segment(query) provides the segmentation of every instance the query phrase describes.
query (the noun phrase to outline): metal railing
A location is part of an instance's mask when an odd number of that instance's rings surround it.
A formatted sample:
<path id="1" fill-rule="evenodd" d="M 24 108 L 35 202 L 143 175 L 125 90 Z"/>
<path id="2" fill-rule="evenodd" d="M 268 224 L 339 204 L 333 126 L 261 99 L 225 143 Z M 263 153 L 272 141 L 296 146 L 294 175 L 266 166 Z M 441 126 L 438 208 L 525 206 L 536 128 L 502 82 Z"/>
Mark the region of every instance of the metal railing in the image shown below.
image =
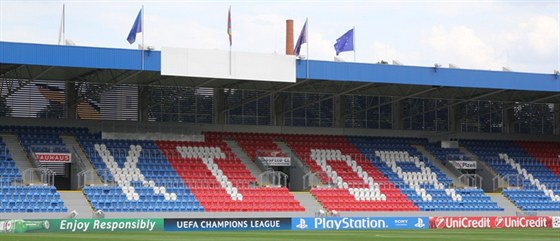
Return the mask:
<path id="1" fill-rule="evenodd" d="M 317 172 L 311 172 L 311 171 L 306 173 L 303 177 L 303 188 L 304 190 L 308 190 L 315 187 L 332 187 L 335 185 L 334 184 L 327 174 L 327 173 L 323 171 Z"/>
<path id="2" fill-rule="evenodd" d="M 302 159 L 300 159 L 297 155 L 293 154 L 292 157 L 292 166 L 294 166 L 294 165 L 305 173 L 309 173 L 311 171 L 310 167 L 305 164 Z"/>
<path id="3" fill-rule="evenodd" d="M 158 160 L 167 159 L 166 155 L 161 152 L 160 150 L 142 149 L 142 150 L 139 155 L 139 158 L 145 158 Z M 127 148 L 108 148 L 109 151 L 112 156 L 116 159 L 125 159 L 128 155 L 129 150 L 130 152 L 130 148 L 126 147 Z M 85 150 L 85 154 L 90 158 L 92 158 L 99 157 L 99 153 L 96 150 L 92 149 L 87 149 L 89 150 Z M 170 153 L 172 154 L 167 154 L 171 157 L 179 158 L 182 156 L 178 153 Z"/>
<path id="4" fill-rule="evenodd" d="M 0 175 L 0 187 L 6 186 L 19 185 L 23 185 L 23 184 L 22 180 L 15 177 L 11 175 Z"/>
<path id="5" fill-rule="evenodd" d="M 45 168 L 30 168 L 23 171 L 22 176 L 23 184 L 35 184 L 50 185 L 54 185 L 55 174 L 52 170 Z"/>
<path id="6" fill-rule="evenodd" d="M 100 121 L 99 123 L 98 130 L 103 132 L 118 133 L 168 133 L 190 135 L 200 135 L 202 130 L 195 125 L 170 125 L 170 123 L 160 122 L 147 122 L 125 121 Z"/>
<path id="7" fill-rule="evenodd" d="M 495 192 L 499 190 L 502 190 L 508 187 L 509 186 L 506 182 L 501 176 L 497 175 L 493 177 L 492 182 L 492 191 Z"/>
<path id="8" fill-rule="evenodd" d="M 560 183 L 540 183 L 545 185 L 547 189 L 553 190 L 553 191 L 556 195 L 560 195 Z"/>
<path id="9" fill-rule="evenodd" d="M 78 189 L 82 189 L 83 188 L 86 186 L 92 186 L 98 183 L 95 180 L 95 175 L 97 175 L 96 171 L 93 169 L 86 169 L 88 170 L 83 170 L 77 174 L 78 185 Z"/>
<path id="10" fill-rule="evenodd" d="M 86 165 L 80 154 L 80 150 L 78 150 L 74 145 L 72 148 L 71 154 L 72 158 L 72 162 L 77 164 L 80 170 L 87 170 Z"/>
<path id="11" fill-rule="evenodd" d="M 259 185 L 269 187 L 287 187 L 288 177 L 288 175 L 282 172 L 276 171 L 267 171 L 258 175 L 257 180 L 259 184 Z"/>
<path id="12" fill-rule="evenodd" d="M 265 172 L 273 170 L 272 169 L 272 168 L 266 165 L 265 164 L 262 160 L 261 158 L 257 157 L 256 157 L 254 161 L 255 165 L 261 170 Z"/>
<path id="13" fill-rule="evenodd" d="M 458 178 L 460 182 L 466 186 L 464 187 L 471 187 L 482 188 L 482 185 L 483 179 L 480 175 L 474 174 L 463 174 Z"/>
<path id="14" fill-rule="evenodd" d="M 446 156 L 446 160 L 449 161 L 465 161 L 469 160 L 473 161 L 477 159 L 476 158 L 474 155 L 460 154 L 447 154 Z"/>
<path id="15" fill-rule="evenodd" d="M 184 188 L 185 186 L 191 189 L 196 189 L 194 190 L 203 189 L 225 190 L 225 187 L 219 182 L 214 179 L 189 179 L 185 180 L 179 179 L 174 180 L 170 180 L 167 183 L 166 180 L 156 180 L 156 183 L 160 183 L 162 185 L 168 185 L 172 186 L 174 185 L 179 188 L 182 187 Z M 236 181 L 232 182 L 232 187 L 236 187 L 240 190 L 246 189 L 250 189 L 263 188 L 263 186 L 260 186 L 257 182 L 251 181 L 250 182 L 244 181 L 234 182 Z"/>
<path id="16" fill-rule="evenodd" d="M 517 188 L 522 189 L 524 184 L 524 177 L 520 174 L 509 174 L 502 177 L 503 176 L 495 176 L 492 181 L 493 183 L 493 191 L 496 191 L 500 189 L 513 188 Z"/>
<path id="17" fill-rule="evenodd" d="M 74 162 L 72 153 L 68 150 L 64 150 L 62 146 L 56 145 L 31 145 L 29 151 L 29 159 L 32 160 L 32 166 L 36 168 L 46 168 L 52 170 L 55 175 L 62 176 L 66 175 L 66 164 L 68 163 L 62 162 L 41 162 L 36 159 L 36 153 L 62 153 L 71 155 L 71 161 Z"/>
<path id="18" fill-rule="evenodd" d="M 94 169 L 89 169 L 81 171 L 77 174 L 78 178 L 78 188 L 80 189 L 86 186 L 98 185 L 98 184 L 106 186 L 116 185 L 112 177 L 112 175 L 109 169 L 102 169 L 98 170 Z M 99 178 L 101 183 L 96 182 L 96 177 L 95 179 L 96 174 Z"/>

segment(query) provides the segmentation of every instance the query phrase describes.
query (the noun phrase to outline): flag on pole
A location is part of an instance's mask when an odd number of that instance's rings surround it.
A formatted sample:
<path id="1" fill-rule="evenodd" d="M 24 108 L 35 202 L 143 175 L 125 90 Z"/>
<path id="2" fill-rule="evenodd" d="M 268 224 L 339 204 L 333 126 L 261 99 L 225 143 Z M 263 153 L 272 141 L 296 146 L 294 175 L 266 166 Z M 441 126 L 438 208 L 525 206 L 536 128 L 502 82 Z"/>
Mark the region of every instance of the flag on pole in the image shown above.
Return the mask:
<path id="1" fill-rule="evenodd" d="M 293 53 L 294 55 L 298 56 L 300 55 L 301 45 L 305 43 L 307 43 L 307 37 L 308 39 L 307 32 L 307 18 L 306 21 L 301 31 L 295 46 Z"/>
<path id="2" fill-rule="evenodd" d="M 136 18 L 132 27 L 127 38 L 127 41 L 131 44 L 132 44 L 136 41 L 136 37 L 137 33 L 139 33 L 143 32 L 143 31 L 142 10 L 143 9 L 141 9 L 138 14 L 137 18 Z"/>
<path id="3" fill-rule="evenodd" d="M 229 37 L 229 45 L 232 46 L 232 31 L 231 14 L 231 7 L 230 5 L 228 12 L 228 20 L 227 29 L 227 33 Z"/>
<path id="4" fill-rule="evenodd" d="M 336 42 L 334 46 L 336 52 L 337 57 L 338 56 L 340 52 L 351 51 L 355 50 L 354 49 L 354 29 L 352 29 L 346 32 L 346 33 L 336 40 Z"/>
<path id="5" fill-rule="evenodd" d="M 59 45 L 62 44 L 64 45 L 65 43 L 65 8 L 65 4 L 63 4 L 62 14 L 60 28 L 58 42 Z"/>

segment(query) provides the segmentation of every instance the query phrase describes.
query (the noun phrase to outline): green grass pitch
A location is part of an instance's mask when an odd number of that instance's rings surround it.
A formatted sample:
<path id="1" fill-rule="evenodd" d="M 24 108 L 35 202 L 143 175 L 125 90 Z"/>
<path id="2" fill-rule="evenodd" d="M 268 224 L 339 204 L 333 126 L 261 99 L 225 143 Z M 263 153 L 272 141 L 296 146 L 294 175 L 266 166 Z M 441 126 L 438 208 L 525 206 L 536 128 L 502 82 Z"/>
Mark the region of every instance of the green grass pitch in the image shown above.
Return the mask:
<path id="1" fill-rule="evenodd" d="M 81 234 L 73 233 L 39 233 L 17 234 L 0 234 L 0 241 L 37 241 L 57 241 L 96 240 L 111 241 L 109 240 L 128 241 L 157 240 L 187 240 L 191 241 L 206 240 L 225 241 L 288 240 L 293 241 L 306 240 L 316 240 L 320 241 L 335 240 L 345 241 L 348 240 L 374 240 L 378 241 L 391 240 L 401 240 L 428 241 L 447 240 L 458 241 L 467 240 L 494 241 L 525 240 L 529 241 L 536 240 L 541 240 L 560 241 L 560 229 L 479 229 L 477 230 L 458 229 L 454 230 L 364 230 L 342 231 L 250 231 L 226 232 L 222 231 L 210 232 L 165 232 L 143 233 L 85 233 Z"/>

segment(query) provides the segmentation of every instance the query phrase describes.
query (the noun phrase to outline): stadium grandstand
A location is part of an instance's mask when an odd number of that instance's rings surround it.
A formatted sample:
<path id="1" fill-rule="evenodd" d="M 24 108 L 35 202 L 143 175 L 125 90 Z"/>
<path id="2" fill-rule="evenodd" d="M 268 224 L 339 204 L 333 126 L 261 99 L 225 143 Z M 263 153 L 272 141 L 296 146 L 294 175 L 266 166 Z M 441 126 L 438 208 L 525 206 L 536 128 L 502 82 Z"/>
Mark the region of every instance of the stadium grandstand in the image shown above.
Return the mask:
<path id="1" fill-rule="evenodd" d="M 337 213 L 343 216 L 511 216 L 531 214 L 552 215 L 560 210 L 560 79 L 557 75 L 448 68 L 319 61 L 299 59 L 291 55 L 235 53 L 235 64 L 222 61 L 225 52 L 188 49 L 139 50 L 0 42 L 0 215 L 4 218 L 67 218 L 71 215 L 88 219 L 99 213 L 111 218 L 158 217 L 310 217 L 323 213 Z"/>

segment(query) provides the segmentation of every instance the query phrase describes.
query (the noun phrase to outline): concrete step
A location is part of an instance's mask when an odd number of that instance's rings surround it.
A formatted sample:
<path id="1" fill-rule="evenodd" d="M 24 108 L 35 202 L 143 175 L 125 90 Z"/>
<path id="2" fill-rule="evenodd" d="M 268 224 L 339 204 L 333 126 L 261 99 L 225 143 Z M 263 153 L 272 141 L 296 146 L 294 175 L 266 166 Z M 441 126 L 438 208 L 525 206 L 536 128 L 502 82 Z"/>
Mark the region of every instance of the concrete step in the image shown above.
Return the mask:
<path id="1" fill-rule="evenodd" d="M 285 142 L 279 141 L 275 141 L 274 143 L 280 148 L 283 153 L 288 155 L 288 156 L 292 157 L 292 162 L 295 162 L 295 165 L 303 169 L 303 172 L 306 173 L 310 171 L 310 168 L 297 156 Z"/>
<path id="2" fill-rule="evenodd" d="M 497 174 L 494 169 L 489 166 L 484 162 L 480 160 L 480 159 L 477 155 L 473 153 L 468 149 L 462 146 L 458 148 L 461 150 L 460 151 L 474 158 L 477 163 L 483 167 L 483 168 L 494 176 L 498 175 Z"/>
<path id="3" fill-rule="evenodd" d="M 426 157 L 437 167 L 443 172 L 450 178 L 452 179 L 454 185 L 458 187 L 464 186 L 460 181 L 458 178 L 458 173 L 456 173 L 444 166 L 440 160 L 429 151 L 427 149 L 420 145 L 412 145 Z"/>
<path id="4" fill-rule="evenodd" d="M 462 146 L 459 149 L 473 160 L 477 162 L 477 167 L 476 174 L 482 177 L 482 189 L 486 192 L 494 192 L 498 191 L 494 181 L 498 176 L 498 175 L 494 169 L 488 165 L 483 161 L 476 155 L 466 148 Z"/>
<path id="5" fill-rule="evenodd" d="M 92 218 L 93 210 L 89 202 L 85 196 L 81 191 L 59 191 L 60 196 L 69 212 L 75 210 L 78 214 L 77 218 Z"/>
<path id="6" fill-rule="evenodd" d="M 283 153 L 291 157 L 290 180 L 290 191 L 304 191 L 309 190 L 310 186 L 309 182 L 310 183 L 322 183 L 316 176 L 310 176 L 305 174 L 310 173 L 310 169 L 291 149 L 285 142 L 280 141 L 276 141 L 277 146 L 280 148 Z"/>
<path id="7" fill-rule="evenodd" d="M 318 201 L 308 192 L 295 192 L 291 194 L 293 194 L 296 200 L 298 200 L 300 203 L 305 209 L 305 214 L 309 217 L 315 216 L 315 212 L 316 213 L 320 210 L 324 209 Z"/>
<path id="8" fill-rule="evenodd" d="M 23 181 L 27 184 L 30 182 L 34 183 L 40 183 L 39 178 L 34 171 L 31 178 L 34 180 L 30 181 L 29 178 L 23 177 L 25 169 L 26 170 L 34 167 L 27 155 L 27 154 L 22 145 L 17 135 L 7 134 L 1 134 L 2 138 L 4 143 L 5 143 L 8 150 L 11 154 L 14 161 L 20 173 L 24 179 Z"/>
<path id="9" fill-rule="evenodd" d="M 498 206 L 504 208 L 504 211 L 505 215 L 514 216 L 518 213 L 523 212 L 508 199 L 504 197 L 502 193 L 487 193 L 491 198 L 493 201 L 497 202 Z"/>
<path id="10" fill-rule="evenodd" d="M 76 161 L 81 163 L 79 166 L 84 170 L 95 170 L 92 163 L 91 162 L 85 153 L 80 144 L 79 144 L 74 136 L 61 135 L 61 138 L 65 144 L 72 154 L 72 158 L 77 159 Z M 87 181 L 89 182 L 93 182 L 93 184 L 102 184 L 100 177 L 96 174 L 98 173 L 96 171 L 94 176 L 93 174 L 93 179 L 87 179 L 91 181 Z"/>
<path id="11" fill-rule="evenodd" d="M 263 170 L 259 169 L 256 164 L 252 161 L 239 145 L 236 141 L 231 140 L 227 140 L 225 141 L 231 149 L 242 162 L 248 169 L 255 178 L 257 178 L 262 172 L 263 174 Z"/>

